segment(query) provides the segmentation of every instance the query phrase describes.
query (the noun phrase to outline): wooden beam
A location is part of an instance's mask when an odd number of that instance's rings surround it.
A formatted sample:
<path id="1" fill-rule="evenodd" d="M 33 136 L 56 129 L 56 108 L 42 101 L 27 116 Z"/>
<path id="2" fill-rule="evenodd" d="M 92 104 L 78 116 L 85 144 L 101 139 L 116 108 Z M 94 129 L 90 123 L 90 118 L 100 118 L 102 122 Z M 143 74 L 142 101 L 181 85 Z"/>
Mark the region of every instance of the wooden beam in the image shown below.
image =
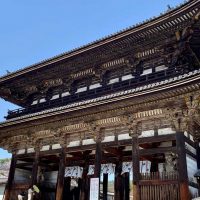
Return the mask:
<path id="1" fill-rule="evenodd" d="M 122 154 L 122 150 L 120 150 L 117 148 L 110 147 L 108 148 L 104 148 L 105 151 L 113 155 L 120 156 Z"/>
<path id="2" fill-rule="evenodd" d="M 139 144 L 152 143 L 157 142 L 172 141 L 176 140 L 175 134 L 170 134 L 168 135 L 156 136 L 143 138 L 139 138 L 138 141 Z M 85 145 L 74 147 L 70 147 L 66 148 L 67 152 L 70 153 L 76 152 L 79 151 L 91 151 L 95 149 L 96 147 L 95 143 L 90 145 Z M 127 140 L 119 141 L 112 142 L 102 143 L 102 147 L 104 148 L 115 147 L 123 146 L 132 145 L 132 140 L 130 139 Z M 40 158 L 45 157 L 49 155 L 58 155 L 61 153 L 61 149 L 56 149 L 52 150 L 44 151 L 41 152 L 40 150 Z M 17 155 L 16 154 L 16 158 L 19 160 L 26 161 L 25 159 L 29 159 L 31 163 L 31 159 L 35 156 L 35 153 L 25 153 L 27 154 Z"/>
<path id="3" fill-rule="evenodd" d="M 32 172 L 32 167 L 28 168 L 30 167 L 15 167 L 18 169 L 26 170 Z"/>
<path id="4" fill-rule="evenodd" d="M 158 185 L 163 184 L 161 185 L 170 184 L 177 184 L 178 182 L 178 180 L 140 180 L 139 183 L 139 185 Z"/>
<path id="5" fill-rule="evenodd" d="M 185 142 L 186 142 L 193 147 L 196 148 L 195 143 L 189 139 L 189 138 L 184 135 L 184 138 Z"/>
<path id="6" fill-rule="evenodd" d="M 172 152 L 176 152 L 176 147 L 158 147 L 160 148 L 145 149 L 141 149 L 140 148 L 139 153 L 141 156 L 150 155 L 161 153 Z"/>

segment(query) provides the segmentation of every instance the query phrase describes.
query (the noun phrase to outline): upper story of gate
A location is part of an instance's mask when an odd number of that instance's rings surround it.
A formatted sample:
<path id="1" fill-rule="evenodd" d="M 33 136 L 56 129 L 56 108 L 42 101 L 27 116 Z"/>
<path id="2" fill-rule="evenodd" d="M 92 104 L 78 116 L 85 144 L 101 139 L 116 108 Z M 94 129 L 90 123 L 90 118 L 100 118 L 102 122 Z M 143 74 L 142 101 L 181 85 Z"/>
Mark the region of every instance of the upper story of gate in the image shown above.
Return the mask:
<path id="1" fill-rule="evenodd" d="M 9 111 L 7 119 L 13 118 L 50 109 L 68 105 L 74 103 L 96 98 L 139 87 L 176 77 L 196 71 L 197 72 L 200 68 L 200 0 L 190 0 L 176 8 L 168 10 L 167 12 L 159 16 L 132 27 L 89 44 L 57 56 L 43 61 L 2 77 L 0 79 L 0 97 L 22 107 L 23 108 L 13 111 Z"/>

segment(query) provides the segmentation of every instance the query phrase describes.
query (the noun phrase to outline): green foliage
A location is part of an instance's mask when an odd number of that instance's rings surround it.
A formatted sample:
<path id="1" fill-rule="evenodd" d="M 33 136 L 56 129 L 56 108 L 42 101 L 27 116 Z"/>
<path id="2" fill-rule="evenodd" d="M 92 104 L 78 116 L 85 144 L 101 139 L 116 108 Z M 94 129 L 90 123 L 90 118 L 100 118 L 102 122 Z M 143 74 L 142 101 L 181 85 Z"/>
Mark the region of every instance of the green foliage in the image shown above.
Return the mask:
<path id="1" fill-rule="evenodd" d="M 1 165 L 10 161 L 12 159 L 8 158 L 5 158 L 7 159 L 0 159 L 0 165 Z"/>

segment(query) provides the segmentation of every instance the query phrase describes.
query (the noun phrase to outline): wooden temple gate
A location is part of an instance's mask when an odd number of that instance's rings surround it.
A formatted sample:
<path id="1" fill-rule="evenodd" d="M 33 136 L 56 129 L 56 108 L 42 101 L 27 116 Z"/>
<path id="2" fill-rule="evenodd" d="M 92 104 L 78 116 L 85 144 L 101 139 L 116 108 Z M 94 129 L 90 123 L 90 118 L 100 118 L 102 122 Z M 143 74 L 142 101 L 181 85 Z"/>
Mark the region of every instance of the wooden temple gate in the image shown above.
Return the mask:
<path id="1" fill-rule="evenodd" d="M 30 165 L 30 162 L 22 163 L 18 163 L 18 161 L 27 161 L 28 159 L 32 159 L 33 165 L 32 167 L 31 178 L 28 182 L 16 182 L 14 176 L 15 172 L 11 169 L 8 184 L 12 186 L 7 188 L 7 194 L 6 199 L 15 200 L 18 193 L 21 191 L 27 190 L 30 185 L 36 184 L 41 190 L 40 199 L 47 199 L 46 193 L 55 193 L 55 200 L 62 200 L 70 198 L 70 195 L 74 195 L 74 199 L 89 199 L 90 195 L 90 179 L 96 177 L 100 179 L 101 175 L 101 168 L 102 164 L 110 163 L 114 163 L 115 167 L 114 174 L 114 192 L 112 195 L 113 198 L 118 200 L 122 199 L 129 200 L 127 199 L 149 200 L 164 199 L 169 200 L 188 199 L 190 198 L 185 196 L 188 195 L 188 184 L 186 175 L 183 162 L 186 162 L 184 152 L 186 153 L 186 149 L 179 152 L 181 142 L 188 142 L 194 146 L 190 140 L 182 133 L 170 134 L 153 137 L 139 138 L 134 135 L 132 128 L 133 139 L 119 140 L 111 142 L 104 142 L 98 137 L 95 144 L 87 145 L 76 147 L 65 147 L 66 144 L 60 149 L 45 151 L 39 151 L 41 148 L 33 154 L 18 154 L 13 157 L 11 165 L 12 165 L 12 169 L 22 168 Z M 58 170 L 56 189 L 45 186 L 43 182 L 39 179 L 38 168 L 44 166 L 43 160 L 51 160 L 55 160 L 54 165 L 49 163 L 53 170 Z M 175 154 L 179 155 L 176 161 L 177 166 L 181 161 L 181 167 L 177 167 L 177 169 L 169 172 L 165 171 L 162 172 L 158 171 L 158 162 L 168 159 L 163 157 L 163 153 Z M 66 171 L 66 167 L 70 168 L 74 168 L 75 165 L 83 168 L 82 174 L 80 178 L 76 177 L 77 185 L 76 191 L 72 194 L 70 190 L 71 181 L 75 180 L 73 173 L 69 176 L 65 177 Z M 103 174 L 102 190 L 99 197 L 101 199 L 108 200 L 108 174 Z M 143 174 L 141 171 L 139 161 L 149 157 L 151 160 L 151 169 Z M 174 145 L 157 148 L 140 148 L 146 145 L 152 146 L 158 143 L 162 143 L 169 142 Z M 123 169 L 124 162 L 130 164 L 129 172 Z M 89 169 L 90 164 L 94 164 L 92 175 L 89 175 Z M 130 183 L 130 173 L 133 173 L 133 187 Z M 129 149 L 133 148 L 132 150 L 124 151 L 125 148 Z M 67 155 L 74 155 L 75 158 L 69 157 Z M 90 155 L 90 154 L 95 149 L 95 153 Z M 76 156 L 77 154 L 80 160 L 77 160 Z M 131 195 L 130 192 L 130 188 L 132 188 Z"/>
<path id="2" fill-rule="evenodd" d="M 97 195 L 97 199 L 109 200 L 113 198 L 117 200 L 189 200 L 193 197 L 200 195 L 198 182 L 194 175 L 200 167 L 200 150 L 199 146 L 200 136 L 200 41 L 200 0 L 190 0 L 176 8 L 168 10 L 165 14 L 124 31 L 45 61 L 39 63 L 0 78 L 0 97 L 21 107 L 20 109 L 9 111 L 5 122 L 0 122 L 0 147 L 10 151 L 13 156 L 4 200 L 16 200 L 19 193 L 23 191 L 27 191 L 30 186 L 37 185 L 41 191 L 38 198 L 42 200 L 60 200 L 71 199 L 90 200 L 90 181 L 98 180 L 101 191 Z M 103 172 L 103 166 L 113 165 L 113 189 L 110 193 L 108 182 L 109 176 L 107 171 Z M 143 167 L 143 162 L 147 163 L 148 169 Z M 76 171 L 75 176 L 72 170 Z"/>

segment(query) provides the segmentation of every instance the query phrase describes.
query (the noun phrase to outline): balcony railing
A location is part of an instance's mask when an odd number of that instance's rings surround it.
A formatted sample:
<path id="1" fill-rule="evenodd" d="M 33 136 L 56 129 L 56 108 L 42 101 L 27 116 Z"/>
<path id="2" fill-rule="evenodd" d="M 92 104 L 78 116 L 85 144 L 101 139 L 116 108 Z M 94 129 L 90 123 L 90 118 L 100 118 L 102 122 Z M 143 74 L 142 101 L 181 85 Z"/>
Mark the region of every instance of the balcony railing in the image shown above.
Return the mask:
<path id="1" fill-rule="evenodd" d="M 54 108 L 67 105 L 67 104 L 95 98 L 120 91 L 123 91 L 128 89 L 132 89 L 140 86 L 145 85 L 159 81 L 165 80 L 169 78 L 177 76 L 182 74 L 185 72 L 182 70 L 177 70 L 170 68 L 169 69 L 137 77 L 127 80 L 107 85 L 105 85 L 101 87 L 93 89 L 78 93 L 72 94 L 68 96 L 53 100 L 50 100 L 46 102 L 33 105 L 30 106 L 25 108 L 21 108 L 16 110 L 10 111 L 8 111 L 8 115 L 6 119 L 16 118 L 21 116 L 38 112 L 48 109 Z M 182 69 L 186 68 L 185 67 L 184 65 Z"/>
<path id="2" fill-rule="evenodd" d="M 160 180 L 160 181 L 164 180 L 162 181 L 167 180 L 178 180 L 178 172 L 176 171 L 172 172 L 160 172 L 162 173 L 158 172 L 146 173 L 142 173 L 140 174 L 141 178 L 141 180 Z"/>

